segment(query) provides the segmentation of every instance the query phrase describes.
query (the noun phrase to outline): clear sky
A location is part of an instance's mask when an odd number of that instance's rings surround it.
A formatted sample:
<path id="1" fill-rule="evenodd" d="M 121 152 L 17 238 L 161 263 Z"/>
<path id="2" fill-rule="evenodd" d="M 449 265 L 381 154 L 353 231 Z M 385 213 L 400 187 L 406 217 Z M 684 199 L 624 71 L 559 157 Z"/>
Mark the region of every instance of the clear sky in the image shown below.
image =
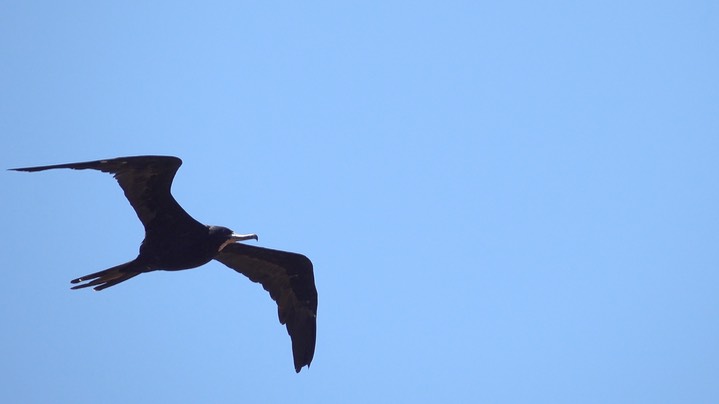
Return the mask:
<path id="1" fill-rule="evenodd" d="M 215 261 L 195 271 L 147 273 L 103 292 L 69 291 L 70 279 L 134 259 L 143 229 L 114 180 L 107 174 L 66 170 L 28 174 L 2 170 L 0 321 L 0 403 L 178 403 L 185 402 L 348 403 L 718 403 L 719 399 L 719 7 L 718 1 L 280 2 L 204 1 L 113 2 L 5 0 L 0 5 L 0 163 L 6 168 L 145 154 L 179 155 L 184 161 L 172 189 L 177 199 L 198 220 L 260 235 L 258 245 L 303 253 L 313 260 L 319 296 L 317 352 L 311 367 L 294 374 L 289 337 L 276 318 L 276 307 L 261 287 Z"/>

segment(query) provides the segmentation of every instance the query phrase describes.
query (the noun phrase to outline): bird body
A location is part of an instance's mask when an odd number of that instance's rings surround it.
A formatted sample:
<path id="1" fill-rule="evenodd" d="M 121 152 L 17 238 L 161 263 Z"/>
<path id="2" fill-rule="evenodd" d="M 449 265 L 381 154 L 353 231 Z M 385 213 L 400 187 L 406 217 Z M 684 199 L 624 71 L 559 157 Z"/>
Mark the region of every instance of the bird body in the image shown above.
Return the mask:
<path id="1" fill-rule="evenodd" d="M 71 280 L 73 290 L 91 287 L 98 291 L 123 282 L 145 272 L 160 270 L 176 271 L 199 267 L 215 259 L 263 286 L 278 305 L 278 313 L 281 324 L 285 324 L 292 341 L 294 364 L 297 373 L 305 365 L 309 367 L 314 355 L 316 336 L 317 291 L 315 287 L 312 263 L 308 258 L 300 254 L 246 245 L 237 242 L 257 238 L 256 234 L 237 234 L 225 227 L 204 225 L 193 218 L 176 202 L 170 191 L 173 179 L 182 162 L 179 158 L 168 156 L 136 156 L 86 162 L 11 169 L 15 171 L 31 172 L 62 168 L 77 169 L 92 169 L 113 174 L 145 229 L 145 237 L 140 246 L 138 256 L 131 261 Z"/>

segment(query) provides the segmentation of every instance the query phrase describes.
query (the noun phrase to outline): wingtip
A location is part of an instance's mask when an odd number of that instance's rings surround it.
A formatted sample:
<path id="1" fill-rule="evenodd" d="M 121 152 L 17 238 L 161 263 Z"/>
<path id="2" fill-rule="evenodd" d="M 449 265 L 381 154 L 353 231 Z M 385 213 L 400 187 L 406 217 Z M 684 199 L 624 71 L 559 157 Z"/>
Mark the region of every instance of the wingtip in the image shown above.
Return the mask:
<path id="1" fill-rule="evenodd" d="M 296 373 L 300 373 L 301 369 L 306 366 L 309 370 L 311 362 L 310 360 L 310 362 L 299 364 L 295 364 L 295 369 Z"/>

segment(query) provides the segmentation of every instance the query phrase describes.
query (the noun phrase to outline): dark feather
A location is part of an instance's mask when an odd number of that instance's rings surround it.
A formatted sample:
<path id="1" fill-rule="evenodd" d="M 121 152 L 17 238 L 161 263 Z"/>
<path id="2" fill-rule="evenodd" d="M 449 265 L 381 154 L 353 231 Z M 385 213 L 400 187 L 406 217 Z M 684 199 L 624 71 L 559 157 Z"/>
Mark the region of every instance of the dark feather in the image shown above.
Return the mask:
<path id="1" fill-rule="evenodd" d="M 136 156 L 86 162 L 11 169 L 17 171 L 33 172 L 54 169 L 65 168 L 82 170 L 91 169 L 113 174 L 146 230 L 152 232 L 172 232 L 176 237 L 178 224 L 184 227 L 204 228 L 204 225 L 192 218 L 176 201 L 170 192 L 173 179 L 182 162 L 180 158 L 169 156 Z"/>
<path id="2" fill-rule="evenodd" d="M 260 283 L 278 305 L 279 322 L 286 325 L 288 333 L 291 337 L 295 369 L 298 373 L 303 365 L 309 367 L 314 355 L 316 336 L 316 317 L 318 301 L 311 261 L 305 255 L 241 244 L 229 244 L 214 258 L 227 266 L 244 275 L 254 282 Z"/>

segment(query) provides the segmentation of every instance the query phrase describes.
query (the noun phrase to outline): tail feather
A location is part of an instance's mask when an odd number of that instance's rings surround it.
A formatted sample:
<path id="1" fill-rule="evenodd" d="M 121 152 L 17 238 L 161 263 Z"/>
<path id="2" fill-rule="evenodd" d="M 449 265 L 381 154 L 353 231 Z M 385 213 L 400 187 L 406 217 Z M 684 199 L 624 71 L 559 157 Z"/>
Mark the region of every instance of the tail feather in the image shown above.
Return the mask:
<path id="1" fill-rule="evenodd" d="M 101 271 L 87 275 L 71 280 L 71 284 L 77 284 L 85 281 L 86 283 L 72 287 L 73 290 L 90 287 L 94 287 L 93 290 L 99 291 L 123 282 L 136 276 L 143 272 L 134 268 L 135 261 L 132 261 Z"/>

